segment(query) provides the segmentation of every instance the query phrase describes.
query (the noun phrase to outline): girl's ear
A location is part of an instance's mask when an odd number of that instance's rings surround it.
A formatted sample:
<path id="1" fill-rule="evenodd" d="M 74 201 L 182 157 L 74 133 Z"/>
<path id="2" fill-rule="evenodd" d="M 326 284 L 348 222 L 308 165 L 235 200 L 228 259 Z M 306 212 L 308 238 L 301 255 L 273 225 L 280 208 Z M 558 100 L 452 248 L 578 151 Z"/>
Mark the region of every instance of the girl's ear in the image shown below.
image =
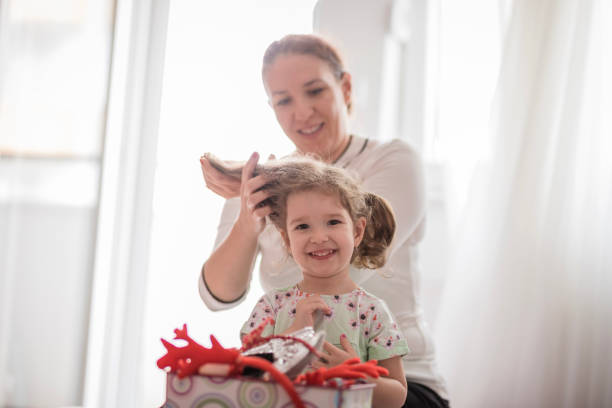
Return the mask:
<path id="1" fill-rule="evenodd" d="M 361 217 L 357 219 L 357 220 L 354 224 L 354 248 L 358 247 L 362 240 L 365 232 L 366 225 L 366 221 L 365 217 Z"/>

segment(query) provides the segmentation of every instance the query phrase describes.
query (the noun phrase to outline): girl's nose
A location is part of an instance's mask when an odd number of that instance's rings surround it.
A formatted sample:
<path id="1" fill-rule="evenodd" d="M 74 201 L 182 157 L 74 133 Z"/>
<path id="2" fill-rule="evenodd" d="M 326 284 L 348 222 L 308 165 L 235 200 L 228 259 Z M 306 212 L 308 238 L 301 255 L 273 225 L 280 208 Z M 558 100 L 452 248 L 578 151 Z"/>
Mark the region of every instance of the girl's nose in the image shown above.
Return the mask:
<path id="1" fill-rule="evenodd" d="M 313 231 L 311 236 L 310 239 L 312 243 L 316 243 L 317 244 L 325 242 L 329 239 L 327 234 L 324 230 L 320 229 Z"/>

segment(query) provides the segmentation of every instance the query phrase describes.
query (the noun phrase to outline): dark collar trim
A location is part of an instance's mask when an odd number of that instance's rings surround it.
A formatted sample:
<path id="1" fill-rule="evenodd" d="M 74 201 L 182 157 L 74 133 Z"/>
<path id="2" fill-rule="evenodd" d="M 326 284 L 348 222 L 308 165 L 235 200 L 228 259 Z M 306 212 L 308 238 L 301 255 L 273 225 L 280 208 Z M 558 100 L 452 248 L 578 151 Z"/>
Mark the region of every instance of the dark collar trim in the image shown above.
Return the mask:
<path id="1" fill-rule="evenodd" d="M 342 166 L 342 168 L 347 168 L 351 162 L 363 152 L 366 148 L 369 141 L 370 140 L 366 138 L 363 144 L 358 152 L 345 163 Z"/>
<path id="2" fill-rule="evenodd" d="M 353 137 L 352 133 L 349 137 L 349 141 L 342 152 L 338 157 L 338 158 L 331 163 L 335 165 L 344 155 L 348 150 L 352 143 Z"/>

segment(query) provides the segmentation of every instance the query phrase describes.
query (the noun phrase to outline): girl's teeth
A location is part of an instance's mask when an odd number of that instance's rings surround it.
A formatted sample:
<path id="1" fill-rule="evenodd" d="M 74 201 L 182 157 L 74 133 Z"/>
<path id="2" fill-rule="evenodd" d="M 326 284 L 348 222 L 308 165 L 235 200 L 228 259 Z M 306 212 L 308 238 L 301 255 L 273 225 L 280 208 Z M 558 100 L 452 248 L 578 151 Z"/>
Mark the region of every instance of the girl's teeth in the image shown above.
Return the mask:
<path id="1" fill-rule="evenodd" d="M 318 256 L 325 256 L 330 254 L 334 251 L 330 250 L 328 250 L 324 251 L 312 252 L 313 255 Z"/>

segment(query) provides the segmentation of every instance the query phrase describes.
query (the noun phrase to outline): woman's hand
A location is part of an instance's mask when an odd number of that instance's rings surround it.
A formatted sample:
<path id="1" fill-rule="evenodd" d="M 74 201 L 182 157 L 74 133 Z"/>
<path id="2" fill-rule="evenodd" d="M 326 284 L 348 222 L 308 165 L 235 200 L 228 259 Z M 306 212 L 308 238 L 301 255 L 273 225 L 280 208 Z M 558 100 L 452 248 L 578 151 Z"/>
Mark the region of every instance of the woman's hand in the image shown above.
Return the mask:
<path id="1" fill-rule="evenodd" d="M 296 307 L 295 317 L 293 322 L 289 329 L 286 330 L 285 333 L 293 332 L 308 326 L 314 327 L 315 319 L 314 315 L 319 310 L 325 314 L 331 313 L 331 310 L 328 305 L 324 302 L 320 296 L 315 294 L 316 295 L 309 295 L 297 302 Z"/>
<path id="2" fill-rule="evenodd" d="M 317 360 L 312 363 L 313 367 L 316 368 L 324 367 L 329 368 L 341 364 L 348 359 L 356 357 L 360 358 L 359 354 L 354 350 L 345 334 L 342 334 L 340 338 L 342 349 L 337 347 L 326 341 L 323 346 L 321 354 L 325 361 Z"/>
<path id="3" fill-rule="evenodd" d="M 256 236 L 262 231 L 265 225 L 265 217 L 269 215 L 272 211 L 269 206 L 260 206 L 259 204 L 271 195 L 264 189 L 260 189 L 268 182 L 263 175 L 253 176 L 259 157 L 258 153 L 254 152 L 244 166 L 242 170 L 240 187 L 241 207 L 237 222 L 243 227 L 245 232 L 250 233 Z"/>
<path id="4" fill-rule="evenodd" d="M 210 190 L 226 199 L 237 197 L 240 195 L 240 190 L 241 182 L 235 178 L 224 174 L 212 166 L 207 158 L 203 156 L 200 159 L 201 168 L 206 185 Z"/>

